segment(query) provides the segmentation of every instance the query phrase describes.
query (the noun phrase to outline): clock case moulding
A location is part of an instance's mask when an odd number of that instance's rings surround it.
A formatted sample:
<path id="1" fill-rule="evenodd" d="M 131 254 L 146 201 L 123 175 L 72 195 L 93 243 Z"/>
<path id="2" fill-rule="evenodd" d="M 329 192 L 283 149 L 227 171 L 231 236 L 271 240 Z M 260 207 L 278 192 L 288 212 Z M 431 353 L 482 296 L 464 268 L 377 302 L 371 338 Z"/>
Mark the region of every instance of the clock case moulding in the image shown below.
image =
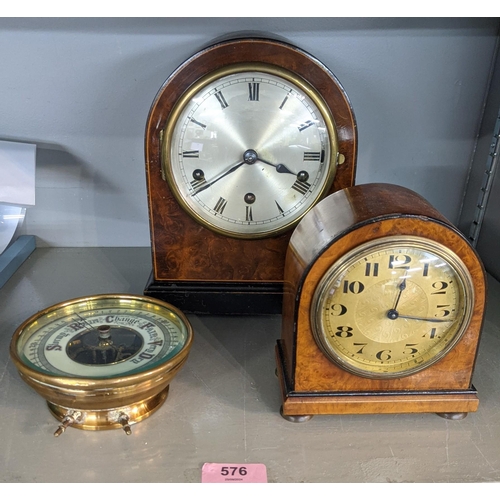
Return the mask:
<path id="1" fill-rule="evenodd" d="M 410 413 L 427 412 L 436 413 L 448 418 L 462 418 L 469 412 L 477 410 L 479 402 L 476 390 L 472 384 L 472 377 L 484 314 L 486 297 L 486 284 L 484 268 L 476 252 L 460 232 L 423 198 L 409 189 L 389 184 L 367 184 L 351 187 L 333 194 L 314 207 L 300 222 L 291 239 L 286 259 L 283 310 L 282 333 L 275 350 L 282 400 L 281 414 L 290 421 L 303 421 L 316 414 Z M 311 326 L 310 309 L 315 287 L 328 268 L 347 252 L 367 242 L 390 235 L 404 235 L 424 237 L 442 244 L 454 251 L 466 266 L 472 278 L 474 293 L 472 316 L 468 327 L 455 347 L 442 358 L 430 366 L 411 375 L 388 379 L 362 377 L 345 371 L 326 357 L 315 342 Z"/>
<path id="2" fill-rule="evenodd" d="M 347 95 L 334 75 L 323 64 L 302 50 L 282 41 L 260 38 L 245 38 L 221 41 L 198 52 L 180 66 L 165 82 L 152 103 L 145 132 L 145 153 L 153 268 L 143 293 L 168 302 L 188 313 L 231 314 L 280 314 L 282 307 L 284 262 L 288 243 L 293 229 L 277 236 L 260 239 L 239 239 L 225 236 L 212 231 L 199 224 L 180 207 L 167 183 L 162 177 L 161 136 L 169 115 L 177 101 L 191 85 L 206 74 L 230 64 L 254 62 L 277 65 L 297 74 L 309 82 L 321 95 L 333 114 L 337 133 L 338 151 L 343 162 L 339 161 L 334 179 L 326 195 L 343 188 L 354 185 L 357 150 L 357 132 L 354 114 Z"/>

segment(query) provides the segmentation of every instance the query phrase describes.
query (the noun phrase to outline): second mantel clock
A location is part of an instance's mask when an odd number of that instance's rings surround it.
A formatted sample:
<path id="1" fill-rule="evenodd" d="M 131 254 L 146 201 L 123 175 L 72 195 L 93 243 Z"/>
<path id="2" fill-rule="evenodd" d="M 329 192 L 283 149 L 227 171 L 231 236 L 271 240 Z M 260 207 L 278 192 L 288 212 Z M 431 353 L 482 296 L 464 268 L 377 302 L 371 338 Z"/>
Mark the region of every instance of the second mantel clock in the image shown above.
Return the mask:
<path id="1" fill-rule="evenodd" d="M 278 371 L 282 392 L 282 416 L 293 421 L 301 421 L 315 414 L 434 412 L 448 418 L 461 418 L 478 407 L 477 393 L 471 382 L 485 307 L 485 276 L 481 262 L 468 242 L 444 217 L 417 194 L 403 187 L 387 184 L 367 184 L 349 188 L 333 194 L 318 204 L 301 222 L 291 238 L 286 264 L 282 336 L 276 347 Z"/>
<path id="2" fill-rule="evenodd" d="M 312 56 L 286 43 L 260 38 L 245 38 L 220 42 L 195 54 L 170 76 L 154 100 L 148 120 L 146 134 L 146 161 L 153 259 L 153 271 L 144 293 L 166 300 L 187 312 L 233 314 L 280 313 L 281 309 L 284 258 L 291 231 L 300 219 L 326 194 L 353 184 L 356 152 L 356 132 L 353 112 L 345 92 L 331 72 Z"/>

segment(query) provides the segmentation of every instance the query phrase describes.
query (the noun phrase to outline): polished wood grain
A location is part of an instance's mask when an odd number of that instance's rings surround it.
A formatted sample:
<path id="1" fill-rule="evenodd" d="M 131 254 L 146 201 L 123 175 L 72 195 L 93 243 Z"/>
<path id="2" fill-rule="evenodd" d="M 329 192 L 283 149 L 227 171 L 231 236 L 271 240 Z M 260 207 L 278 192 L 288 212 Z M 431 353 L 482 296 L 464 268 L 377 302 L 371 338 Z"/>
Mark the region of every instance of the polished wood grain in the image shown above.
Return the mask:
<path id="1" fill-rule="evenodd" d="M 244 240 L 225 237 L 202 227 L 181 209 L 161 174 L 161 145 L 160 136 L 174 105 L 191 84 L 207 73 L 230 64 L 241 62 L 256 62 L 272 64 L 285 67 L 303 77 L 322 94 L 334 117 L 338 133 L 339 151 L 345 158 L 344 164 L 339 165 L 330 193 L 354 184 L 357 147 L 357 134 L 355 120 L 351 105 L 342 87 L 332 73 L 323 65 L 306 53 L 283 42 L 260 39 L 242 39 L 222 42 L 202 50 L 179 67 L 164 84 L 153 102 L 147 122 L 145 137 L 145 156 L 153 264 L 153 282 L 202 282 L 205 287 L 211 282 L 283 282 L 284 262 L 291 231 L 276 237 L 259 240 Z"/>
<path id="2" fill-rule="evenodd" d="M 282 334 L 276 351 L 283 394 L 284 411 L 292 414 L 301 413 L 306 405 L 310 405 L 308 413 L 419 412 L 434 411 L 439 413 L 476 411 L 477 397 L 471 383 L 485 308 L 486 283 L 484 269 L 475 251 L 457 229 L 422 197 L 408 189 L 390 184 L 368 184 L 351 187 L 330 196 L 318 204 L 301 222 L 292 236 L 286 258 Z M 327 358 L 318 347 L 313 337 L 310 321 L 311 302 L 317 284 L 329 267 L 346 253 L 362 244 L 378 238 L 393 235 L 421 236 L 437 242 L 453 250 L 464 263 L 471 275 L 474 285 L 474 301 L 472 318 L 466 331 L 456 346 L 443 358 L 426 369 L 408 376 L 394 379 L 376 379 L 360 377 L 346 372 Z M 405 391 L 417 391 L 416 395 L 400 395 L 396 398 L 391 395 Z M 359 397 L 360 393 L 370 393 L 378 397 Z M 436 391 L 441 394 L 426 396 L 427 391 Z M 352 395 L 334 398 L 333 393 Z M 378 408 L 381 400 L 383 409 Z"/>

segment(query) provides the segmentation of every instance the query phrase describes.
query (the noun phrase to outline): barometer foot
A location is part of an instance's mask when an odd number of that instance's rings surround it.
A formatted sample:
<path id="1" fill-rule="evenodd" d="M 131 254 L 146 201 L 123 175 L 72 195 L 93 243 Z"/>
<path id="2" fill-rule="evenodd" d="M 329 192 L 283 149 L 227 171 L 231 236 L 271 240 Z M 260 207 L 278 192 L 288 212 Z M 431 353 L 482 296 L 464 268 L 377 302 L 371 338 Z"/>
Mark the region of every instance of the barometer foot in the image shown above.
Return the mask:
<path id="1" fill-rule="evenodd" d="M 61 435 L 69 426 L 80 429 L 87 430 L 102 430 L 122 428 L 128 436 L 132 433 L 131 426 L 150 416 L 154 412 L 159 409 L 166 399 L 169 391 L 169 385 L 159 393 L 149 398 L 131 405 L 116 408 L 84 410 L 80 409 L 68 408 L 51 402 L 47 402 L 50 412 L 62 422 L 54 434 L 56 437 Z"/>
<path id="2" fill-rule="evenodd" d="M 130 418 L 127 414 L 123 413 L 118 419 L 118 422 L 121 424 L 124 431 L 127 435 L 131 435 L 133 433 L 132 432 L 130 424 Z"/>
<path id="3" fill-rule="evenodd" d="M 75 411 L 69 410 L 63 417 L 61 423 L 58 427 L 54 434 L 55 437 L 59 437 L 66 429 L 67 427 L 73 425 L 71 424 L 83 422 L 85 418 L 85 414 L 79 411 Z"/>

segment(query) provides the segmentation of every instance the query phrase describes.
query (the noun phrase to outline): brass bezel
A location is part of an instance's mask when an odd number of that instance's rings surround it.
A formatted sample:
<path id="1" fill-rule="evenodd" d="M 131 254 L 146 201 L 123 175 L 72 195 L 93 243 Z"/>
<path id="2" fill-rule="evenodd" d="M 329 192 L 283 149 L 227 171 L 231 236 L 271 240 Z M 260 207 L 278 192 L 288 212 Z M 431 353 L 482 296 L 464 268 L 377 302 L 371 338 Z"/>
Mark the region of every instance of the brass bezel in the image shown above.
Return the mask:
<path id="1" fill-rule="evenodd" d="M 436 363 L 455 347 L 463 336 L 468 327 L 472 317 L 474 301 L 474 289 L 471 275 L 463 262 L 453 251 L 442 244 L 430 239 L 417 236 L 398 236 L 384 237 L 362 244 L 348 252 L 328 269 L 319 282 L 313 295 L 310 312 L 310 322 L 313 336 L 318 346 L 327 358 L 345 370 L 355 375 L 373 379 L 388 379 L 405 377 L 421 371 Z M 423 248 L 434 253 L 447 262 L 456 272 L 463 298 L 463 314 L 456 332 L 452 340 L 440 350 L 416 367 L 397 371 L 383 372 L 360 368 L 358 364 L 351 363 L 347 357 L 340 354 L 325 340 L 326 333 L 322 326 L 322 304 L 325 294 L 330 288 L 332 283 L 337 280 L 355 263 L 364 257 L 388 246 L 389 244 L 417 248 Z"/>
<path id="2" fill-rule="evenodd" d="M 265 63 L 250 62 L 229 65 L 207 74 L 191 85 L 176 103 L 168 117 L 166 124 L 161 134 L 161 154 L 162 176 L 169 186 L 175 198 L 183 209 L 187 213 L 197 222 L 208 229 L 222 235 L 240 239 L 260 239 L 279 235 L 294 227 L 303 217 L 325 194 L 333 183 L 339 161 L 339 153 L 337 132 L 332 112 L 318 91 L 304 79 L 295 73 L 275 65 Z M 172 173 L 171 153 L 172 139 L 173 132 L 180 115 L 190 100 L 204 87 L 221 78 L 234 74 L 252 71 L 265 73 L 285 79 L 305 93 L 314 103 L 324 119 L 327 129 L 330 148 L 330 155 L 328 168 L 328 174 L 321 190 L 310 205 L 307 211 L 279 228 L 265 232 L 253 233 L 241 233 L 223 229 L 214 225 L 192 209 L 186 202 L 176 183 Z"/>

